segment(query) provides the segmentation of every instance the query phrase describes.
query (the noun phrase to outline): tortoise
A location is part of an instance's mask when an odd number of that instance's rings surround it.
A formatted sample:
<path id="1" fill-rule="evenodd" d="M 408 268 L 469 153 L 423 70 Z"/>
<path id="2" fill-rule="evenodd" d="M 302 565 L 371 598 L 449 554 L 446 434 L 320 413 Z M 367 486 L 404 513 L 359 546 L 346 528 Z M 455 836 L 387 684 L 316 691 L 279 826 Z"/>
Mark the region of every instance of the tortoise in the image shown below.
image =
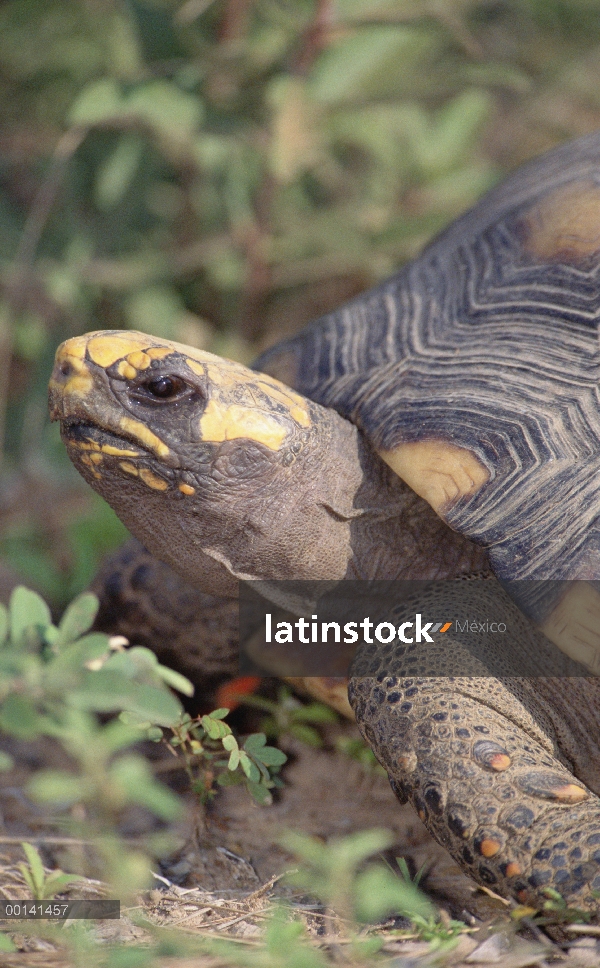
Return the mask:
<path id="1" fill-rule="evenodd" d="M 498 647 L 492 635 L 483 636 L 484 649 L 496 655 L 498 674 L 448 675 L 443 662 L 462 645 L 450 631 L 428 675 L 409 676 L 380 666 L 350 680 L 349 696 L 360 728 L 386 770 L 398 799 L 411 801 L 433 834 L 476 881 L 523 902 L 538 903 L 550 886 L 576 904 L 593 905 L 600 885 L 600 686 L 598 678 L 600 600 L 594 581 L 600 578 L 600 417 L 598 405 L 600 284 L 600 133 L 564 145 L 519 170 L 431 243 L 419 257 L 384 283 L 261 356 L 252 369 L 164 339 L 133 332 L 105 331 L 71 339 L 59 346 L 50 386 L 50 407 L 75 466 L 151 553 L 193 585 L 212 595 L 235 596 L 239 579 L 436 579 L 494 572 L 535 624 L 513 607 L 513 634 Z M 524 659 L 522 674 L 503 664 L 509 653 Z M 473 604 L 472 583 L 463 582 L 465 601 Z M 550 638 L 561 650 L 548 651 Z"/>

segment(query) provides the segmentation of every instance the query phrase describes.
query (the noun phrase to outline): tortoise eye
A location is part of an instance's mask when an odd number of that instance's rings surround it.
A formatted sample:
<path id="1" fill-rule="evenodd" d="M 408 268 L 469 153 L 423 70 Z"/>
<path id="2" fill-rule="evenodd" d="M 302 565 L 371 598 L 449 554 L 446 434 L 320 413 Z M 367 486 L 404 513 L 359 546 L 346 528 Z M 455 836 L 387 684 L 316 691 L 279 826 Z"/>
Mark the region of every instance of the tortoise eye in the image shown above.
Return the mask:
<path id="1" fill-rule="evenodd" d="M 167 399 L 172 398 L 180 393 L 184 389 L 185 385 L 182 380 L 173 377 L 161 376 L 145 384 L 145 389 L 153 396 L 160 399 Z"/>

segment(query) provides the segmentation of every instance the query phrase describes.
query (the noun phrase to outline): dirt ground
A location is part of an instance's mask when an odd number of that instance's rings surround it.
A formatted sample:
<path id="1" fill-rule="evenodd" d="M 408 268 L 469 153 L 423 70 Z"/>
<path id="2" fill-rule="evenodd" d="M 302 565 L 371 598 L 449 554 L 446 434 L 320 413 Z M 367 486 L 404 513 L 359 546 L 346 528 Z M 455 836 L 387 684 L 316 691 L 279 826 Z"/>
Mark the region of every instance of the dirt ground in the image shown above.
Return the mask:
<path id="1" fill-rule="evenodd" d="M 600 964 L 600 945 L 594 937 L 575 937 L 568 948 L 551 943 L 541 932 L 516 936 L 506 904 L 484 894 L 463 875 L 443 849 L 434 842 L 409 806 L 399 806 L 384 776 L 333 748 L 336 737 L 357 735 L 356 727 L 349 722 L 327 727 L 324 749 L 313 749 L 293 740 L 282 743 L 289 757 L 283 772 L 285 785 L 269 807 L 257 806 L 243 787 L 224 788 L 206 811 L 185 790 L 185 775 L 168 770 L 164 755 L 154 760 L 154 768 L 178 790 L 188 805 L 185 822 L 175 831 L 180 846 L 156 868 L 156 887 L 141 898 L 145 916 L 156 925 L 184 930 L 194 936 L 228 938 L 244 944 L 257 943 L 265 918 L 279 895 L 298 904 L 313 942 L 322 945 L 325 913 L 296 894 L 277 877 L 297 864 L 280 845 L 279 839 L 285 830 L 302 831 L 326 841 L 376 826 L 392 830 L 396 842 L 385 855 L 391 866 L 398 855 L 406 858 L 410 871 L 426 870 L 421 885 L 446 918 L 457 917 L 471 927 L 452 954 L 445 956 L 443 964 L 462 965 L 491 964 L 504 968 L 532 965 L 584 968 Z M 48 745 L 42 750 L 24 742 L 11 745 L 17 764 L 10 773 L 0 774 L 0 897 L 24 898 L 28 894 L 16 865 L 23 858 L 18 843 L 25 838 L 36 843 L 48 867 L 66 866 L 71 849 L 22 791 L 28 777 L 40 765 L 64 766 L 61 751 Z M 14 954 L 0 954 L 1 968 L 30 968 L 42 964 L 55 968 L 71 968 L 72 964 L 54 938 L 30 931 L 17 931 L 5 922 L 0 928 L 10 931 L 20 951 Z M 396 968 L 419 968 L 431 963 L 426 942 L 398 939 L 392 931 L 384 947 Z M 100 922 L 98 941 L 145 944 L 145 932 L 125 913 L 120 921 Z M 210 968 L 228 961 L 165 959 L 165 968 Z M 128 816 L 126 834 L 133 838 L 147 832 L 149 820 L 143 812 Z M 90 881 L 76 896 L 99 897 L 100 884 Z"/>

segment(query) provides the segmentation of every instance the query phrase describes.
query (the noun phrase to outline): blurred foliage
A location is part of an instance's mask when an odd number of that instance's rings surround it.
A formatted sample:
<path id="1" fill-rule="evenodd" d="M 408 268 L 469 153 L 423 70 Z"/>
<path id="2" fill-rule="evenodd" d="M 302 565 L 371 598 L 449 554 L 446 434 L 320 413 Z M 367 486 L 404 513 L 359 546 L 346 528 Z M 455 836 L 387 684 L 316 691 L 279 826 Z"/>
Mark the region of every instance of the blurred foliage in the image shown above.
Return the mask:
<path id="1" fill-rule="evenodd" d="M 339 718 L 334 710 L 320 702 L 301 702 L 287 685 L 281 684 L 278 689 L 276 699 L 271 699 L 265 696 L 249 693 L 240 698 L 240 703 L 259 709 L 268 714 L 260 721 L 260 728 L 268 738 L 278 741 L 283 737 L 293 737 L 303 743 L 314 748 L 324 747 L 323 739 L 317 727 L 339 722 Z"/>
<path id="2" fill-rule="evenodd" d="M 143 738 L 163 744 L 187 771 L 193 789 L 205 803 L 214 793 L 214 787 L 243 783 L 256 801 L 264 805 L 272 801 L 270 790 L 283 784 L 276 774 L 288 757 L 276 747 L 267 745 L 265 733 L 251 733 L 240 743 L 225 720 L 230 710 L 222 708 L 192 720 L 172 691 L 192 696 L 194 686 L 179 673 L 160 664 L 153 652 L 141 647 L 125 648 L 128 640 L 90 631 L 100 605 L 95 595 L 83 592 L 70 603 L 57 626 L 53 624 L 47 603 L 32 590 L 19 586 L 12 592 L 8 608 L 0 604 L 0 731 L 10 747 L 10 738 L 40 745 L 49 740 L 58 743 L 68 758 L 69 769 L 41 768 L 33 771 L 27 784 L 27 796 L 50 811 L 49 820 L 94 844 L 96 855 L 87 859 L 81 874 L 89 875 L 91 869 L 109 882 L 118 896 L 134 893 L 148 881 L 150 858 L 169 841 L 152 836 L 132 852 L 121 838 L 118 825 L 128 807 L 137 805 L 167 824 L 181 815 L 181 803 L 172 791 L 156 781 L 149 764 L 136 747 Z M 21 871 L 35 898 L 46 899 L 65 889 L 69 879 L 61 871 L 46 879 L 36 850 L 24 844 L 29 868 Z M 12 755 L 0 749 L 0 772 L 15 766 Z"/>
<path id="3" fill-rule="evenodd" d="M 124 640 L 89 631 L 98 609 L 97 597 L 87 592 L 72 601 L 58 625 L 53 625 L 47 603 L 33 592 L 21 586 L 13 591 L 8 609 L 0 605 L 0 730 L 5 737 L 38 744 L 56 741 L 68 757 L 71 769 L 39 769 L 33 772 L 27 786 L 27 796 L 52 811 L 53 818 L 75 836 L 93 841 L 97 856 L 85 858 L 88 869 L 76 871 L 89 877 L 90 869 L 107 879 L 118 893 L 133 894 L 149 878 L 150 850 L 129 850 L 118 836 L 118 822 L 125 809 L 134 803 L 166 823 L 179 817 L 182 807 L 174 793 L 156 781 L 148 763 L 134 748 L 149 732 L 149 728 L 177 726 L 184 711 L 167 684 L 189 695 L 194 689 L 184 677 L 159 665 L 153 653 L 143 648 L 123 649 Z M 11 756 L 4 752 L 0 767 L 8 771 L 13 765 Z M 127 711 L 128 716 L 107 721 L 106 714 Z M 43 888 L 39 870 L 30 876 L 37 881 L 36 892 Z"/>
<path id="4" fill-rule="evenodd" d="M 45 389 L 55 347 L 63 338 L 97 328 L 139 328 L 243 360 L 392 272 L 445 223 L 476 200 L 507 168 L 567 137 L 598 127 L 600 112 L 600 17 L 594 0 L 7 0 L 0 5 L 0 436 L 4 469 L 0 485 L 0 554 L 56 602 L 64 602 L 87 582 L 99 556 L 122 532 L 78 483 L 46 418 Z"/>

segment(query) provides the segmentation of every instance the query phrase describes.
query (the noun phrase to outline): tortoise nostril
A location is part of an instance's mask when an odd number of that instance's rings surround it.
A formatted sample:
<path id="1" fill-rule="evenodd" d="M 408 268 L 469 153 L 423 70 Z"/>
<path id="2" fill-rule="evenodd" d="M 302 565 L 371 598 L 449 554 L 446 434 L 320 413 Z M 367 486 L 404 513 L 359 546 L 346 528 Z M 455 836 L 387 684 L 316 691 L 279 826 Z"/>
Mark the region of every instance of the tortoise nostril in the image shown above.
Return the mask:
<path id="1" fill-rule="evenodd" d="M 63 376 L 68 377 L 72 372 L 72 368 L 71 364 L 67 361 L 63 361 L 60 366 L 60 372 Z"/>

